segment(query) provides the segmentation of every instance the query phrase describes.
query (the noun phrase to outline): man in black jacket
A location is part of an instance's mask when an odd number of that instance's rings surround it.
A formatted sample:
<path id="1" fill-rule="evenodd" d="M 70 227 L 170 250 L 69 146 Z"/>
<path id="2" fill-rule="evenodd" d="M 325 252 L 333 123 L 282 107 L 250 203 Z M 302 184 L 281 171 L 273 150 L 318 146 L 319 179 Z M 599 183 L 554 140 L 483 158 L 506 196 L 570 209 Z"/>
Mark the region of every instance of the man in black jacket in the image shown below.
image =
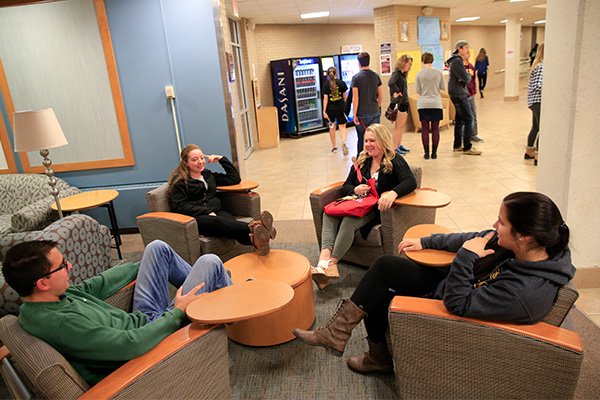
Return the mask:
<path id="1" fill-rule="evenodd" d="M 449 74 L 448 89 L 449 95 L 456 109 L 456 117 L 454 135 L 454 151 L 461 151 L 467 155 L 481 155 L 482 152 L 472 147 L 471 140 L 473 132 L 473 113 L 468 98 L 468 91 L 466 86 L 471 78 L 464 65 L 464 61 L 469 59 L 470 52 L 469 43 L 464 40 L 457 40 L 455 47 L 456 49 L 453 54 L 446 62 L 449 67 Z M 464 124 L 464 130 L 460 129 Z"/>

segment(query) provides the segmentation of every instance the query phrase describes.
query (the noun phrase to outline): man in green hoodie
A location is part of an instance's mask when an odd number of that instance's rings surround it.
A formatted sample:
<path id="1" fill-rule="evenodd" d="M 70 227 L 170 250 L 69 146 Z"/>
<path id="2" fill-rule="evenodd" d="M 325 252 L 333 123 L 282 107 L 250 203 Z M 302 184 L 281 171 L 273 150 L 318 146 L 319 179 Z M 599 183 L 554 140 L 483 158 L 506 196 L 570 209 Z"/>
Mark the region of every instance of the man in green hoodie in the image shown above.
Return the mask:
<path id="1" fill-rule="evenodd" d="M 203 255 L 192 267 L 182 259 L 165 242 L 155 241 L 146 246 L 141 263 L 129 263 L 114 267 L 77 285 L 70 285 L 68 273 L 72 266 L 59 251 L 54 241 L 33 241 L 19 244 L 10 249 L 4 257 L 2 271 L 6 281 L 21 297 L 23 303 L 20 308 L 19 322 L 25 331 L 45 341 L 61 353 L 90 385 L 94 385 L 127 361 L 144 354 L 187 322 L 185 311 L 190 304 L 204 293 L 216 290 L 232 283 L 219 258 L 214 255 Z M 133 312 L 129 313 L 109 305 L 104 300 L 135 279 L 136 283 L 133 300 Z M 173 301 L 169 299 L 168 283 L 179 288 Z"/>

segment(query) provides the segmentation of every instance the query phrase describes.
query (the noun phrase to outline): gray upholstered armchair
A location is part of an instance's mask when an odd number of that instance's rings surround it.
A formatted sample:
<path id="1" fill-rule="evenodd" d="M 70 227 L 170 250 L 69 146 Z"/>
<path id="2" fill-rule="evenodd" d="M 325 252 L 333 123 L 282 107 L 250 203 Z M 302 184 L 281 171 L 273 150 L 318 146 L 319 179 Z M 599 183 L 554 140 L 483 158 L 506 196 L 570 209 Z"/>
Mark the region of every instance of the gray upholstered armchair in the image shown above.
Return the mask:
<path id="1" fill-rule="evenodd" d="M 349 251 L 344 255 L 343 260 L 370 267 L 376 259 L 384 255 L 397 255 L 397 247 L 408 228 L 420 224 L 434 224 L 436 212 L 435 208 L 418 208 L 399 205 L 394 205 L 391 209 L 381 212 L 381 224 L 375 226 L 370 232 L 367 238 L 363 239 L 360 232 L 356 233 L 353 244 Z M 323 210 L 326 205 L 341 197 L 341 189 L 344 182 L 338 182 L 311 192 L 309 196 L 319 248 L 321 244 L 321 238 L 323 215 Z M 421 187 L 422 171 L 421 167 L 411 168 L 417 182 L 417 187 Z"/>
<path id="2" fill-rule="evenodd" d="M 73 214 L 51 224 L 42 230 L 38 231 L 6 234 L 0 236 L 0 262 L 8 249 L 15 245 L 26 241 L 41 240 L 50 240 L 58 242 L 58 248 L 61 252 L 73 265 L 71 272 L 71 281 L 76 283 L 98 274 L 111 267 L 110 248 L 110 242 L 111 238 L 109 228 L 99 223 L 89 216 L 80 214 Z M 0 316 L 8 314 L 17 314 L 20 302 L 17 293 L 6 284 L 0 270 Z"/>
<path id="3" fill-rule="evenodd" d="M 171 212 L 167 193 L 168 187 L 166 183 L 148 192 L 146 196 L 148 207 L 151 212 L 137 217 L 137 222 L 144 244 L 148 244 L 154 240 L 162 240 L 171 246 L 175 251 L 179 255 L 191 265 L 203 254 L 211 253 L 216 254 L 224 261 L 245 252 L 254 250 L 251 246 L 242 246 L 233 239 L 199 236 L 196 220 L 192 217 Z M 260 214 L 260 195 L 249 190 L 248 192 L 217 192 L 224 210 L 229 212 L 242 221 L 249 222 L 254 218 L 258 218 Z"/>
<path id="4" fill-rule="evenodd" d="M 401 398 L 454 399 L 568 399 L 574 396 L 583 357 L 582 345 L 578 334 L 560 327 L 578 296 L 577 290 L 570 286 L 565 286 L 560 290 L 553 309 L 542 322 L 531 325 L 497 323 L 456 316 L 448 312 L 440 300 L 396 296 L 389 308 L 390 338 L 398 390 Z"/>
<path id="5" fill-rule="evenodd" d="M 55 201 L 51 194 L 47 176 L 34 174 L 7 174 L 0 176 L 0 235 L 18 232 L 36 231 L 45 227 L 58 218 L 58 214 L 50 209 L 50 205 Z M 81 192 L 78 188 L 72 187 L 63 180 L 56 178 L 57 182 L 56 186 L 59 190 L 59 197 L 63 198 Z"/>
<path id="6" fill-rule="evenodd" d="M 36 398 L 57 399 L 102 399 L 115 398 L 154 399 L 162 398 L 185 399 L 189 398 L 204 399 L 230 399 L 229 362 L 226 334 L 224 328 L 200 326 L 193 324 L 184 327 L 170 335 L 149 352 L 128 362 L 91 388 L 59 352 L 43 341 L 30 335 L 22 329 L 16 316 L 9 315 L 0 319 L 0 339 L 6 345 L 0 349 L 1 369 L 2 375 L 13 398 L 24 399 Z M 130 310 L 134 285 L 130 285 L 107 300 L 112 305 L 126 310 Z"/>

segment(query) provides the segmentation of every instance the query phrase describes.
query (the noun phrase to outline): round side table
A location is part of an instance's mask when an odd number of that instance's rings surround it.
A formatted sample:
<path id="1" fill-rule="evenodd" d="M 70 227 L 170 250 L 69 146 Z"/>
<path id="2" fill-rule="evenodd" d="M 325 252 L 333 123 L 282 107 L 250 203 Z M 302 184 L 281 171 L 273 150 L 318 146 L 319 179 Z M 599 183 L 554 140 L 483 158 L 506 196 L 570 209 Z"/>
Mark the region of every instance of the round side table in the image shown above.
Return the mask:
<path id="1" fill-rule="evenodd" d="M 246 320 L 227 326 L 228 337 L 239 343 L 252 346 L 269 346 L 283 343 L 296 339 L 292 333 L 294 328 L 308 329 L 313 323 L 315 318 L 313 292 L 309 261 L 303 255 L 287 250 L 271 250 L 267 256 L 261 256 L 256 253 L 245 253 L 226 262 L 225 267 L 231 271 L 234 285 L 248 281 L 275 280 L 289 285 L 294 290 L 294 298 L 287 306 L 280 310 L 270 314 Z M 252 303 L 253 299 L 247 298 L 248 304 Z"/>

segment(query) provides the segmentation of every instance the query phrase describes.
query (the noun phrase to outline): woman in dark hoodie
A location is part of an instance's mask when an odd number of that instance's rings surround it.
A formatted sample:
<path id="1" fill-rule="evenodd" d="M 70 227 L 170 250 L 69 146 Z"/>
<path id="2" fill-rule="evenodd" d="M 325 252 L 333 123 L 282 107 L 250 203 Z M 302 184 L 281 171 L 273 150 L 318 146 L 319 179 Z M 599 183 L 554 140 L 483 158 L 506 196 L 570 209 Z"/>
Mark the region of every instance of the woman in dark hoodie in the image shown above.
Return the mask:
<path id="1" fill-rule="evenodd" d="M 571 280 L 575 272 L 568 247 L 569 231 L 556 205 L 545 195 L 533 192 L 517 192 L 505 197 L 500 207 L 498 219 L 493 230 L 469 233 L 439 234 L 419 239 L 405 239 L 399 245 L 399 252 L 417 251 L 426 248 L 457 252 L 450 267 L 443 269 L 427 267 L 397 256 L 383 256 L 368 270 L 351 297 L 340 302 L 340 307 L 326 325 L 313 331 L 293 330 L 296 336 L 309 345 L 324 347 L 334 355 L 341 356 L 354 327 L 364 318 L 369 341 L 369 353 L 348 358 L 348 367 L 360 373 L 393 372 L 392 358 L 386 344 L 385 334 L 388 327 L 387 317 L 389 304 L 394 295 L 399 295 L 442 299 L 449 311 L 460 316 L 517 323 L 529 324 L 541 321 L 551 310 L 559 288 Z"/>

